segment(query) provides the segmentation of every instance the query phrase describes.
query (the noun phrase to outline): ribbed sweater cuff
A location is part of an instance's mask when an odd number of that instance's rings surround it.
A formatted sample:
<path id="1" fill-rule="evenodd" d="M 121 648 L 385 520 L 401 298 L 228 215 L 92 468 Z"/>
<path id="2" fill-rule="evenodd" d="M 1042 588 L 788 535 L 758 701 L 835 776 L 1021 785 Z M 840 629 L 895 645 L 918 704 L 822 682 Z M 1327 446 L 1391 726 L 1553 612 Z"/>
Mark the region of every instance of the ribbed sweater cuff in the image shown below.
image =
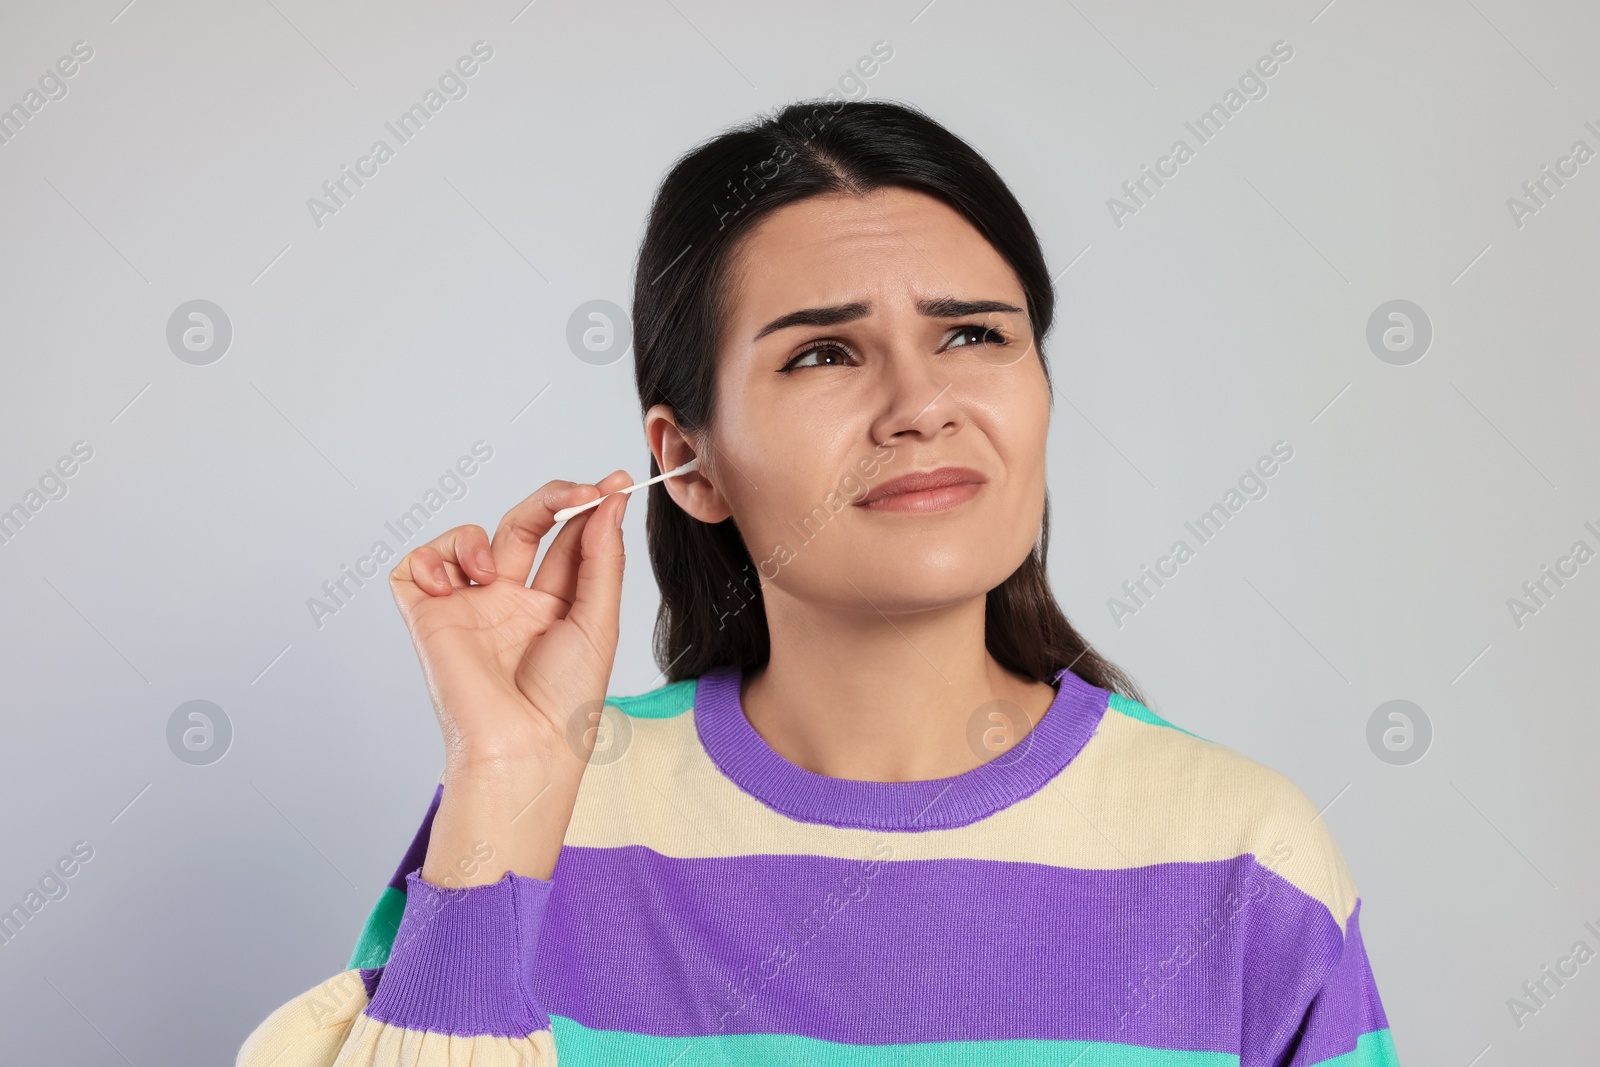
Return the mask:
<path id="1" fill-rule="evenodd" d="M 406 903 L 388 960 L 365 1014 L 382 1022 L 412 1030 L 467 1036 L 488 1035 L 519 1038 L 549 1027 L 548 1017 L 531 994 L 533 956 L 552 882 L 508 873 L 497 883 L 463 888 L 446 888 L 424 881 L 417 870 L 406 876 Z"/>

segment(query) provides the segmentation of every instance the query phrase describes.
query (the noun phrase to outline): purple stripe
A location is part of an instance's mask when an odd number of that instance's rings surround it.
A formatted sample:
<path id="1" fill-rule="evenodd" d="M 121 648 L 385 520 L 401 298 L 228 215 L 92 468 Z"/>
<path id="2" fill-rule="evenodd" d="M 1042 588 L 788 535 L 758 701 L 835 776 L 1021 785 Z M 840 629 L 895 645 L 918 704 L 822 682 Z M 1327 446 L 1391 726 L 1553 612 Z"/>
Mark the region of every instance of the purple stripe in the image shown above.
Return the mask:
<path id="1" fill-rule="evenodd" d="M 561 850 L 531 980 L 543 1008 L 591 1027 L 665 1036 L 782 1032 L 863 1044 L 1014 1038 L 1110 1041 L 1237 1054 L 1260 1040 L 1284 1017 L 1298 1021 L 1326 968 L 1340 955 L 1341 931 L 1323 905 L 1249 858 L 1098 871 L 1016 862 L 946 859 L 863 862 L 811 856 L 759 855 L 720 859 L 672 859 L 638 846 L 604 850 L 570 845 Z"/>
<path id="2" fill-rule="evenodd" d="M 442 798 L 443 786 L 441 782 L 436 788 L 424 818 L 412 841 L 388 885 L 402 892 L 406 892 L 406 876 L 414 871 L 420 869 L 424 862 L 431 833 L 431 828 Z"/>
<path id="3" fill-rule="evenodd" d="M 962 774 L 938 779 L 903 782 L 879 782 L 840 779 L 817 774 L 793 764 L 774 751 L 747 720 L 740 698 L 742 674 L 737 667 L 725 666 L 703 673 L 696 682 L 694 724 L 704 749 L 717 768 L 742 789 L 771 808 L 794 819 L 838 827 L 918 831 L 966 826 L 1038 791 L 1076 756 L 1096 729 L 1106 709 L 1109 693 L 1063 668 L 1056 673 L 1057 695 L 1043 717 L 1011 750 Z"/>
<path id="4" fill-rule="evenodd" d="M 393 948 L 365 1014 L 382 1022 L 415 1030 L 466 1036 L 489 1035 L 519 1038 L 548 1027 L 550 1022 L 530 993 L 525 977 L 533 972 L 535 947 L 552 883 L 509 873 L 497 883 L 458 889 L 435 886 L 414 874 L 408 877 L 406 905 Z"/>
<path id="5" fill-rule="evenodd" d="M 1344 951 L 1328 979 L 1313 1001 L 1305 1018 L 1304 1037 L 1289 1067 L 1314 1064 L 1354 1050 L 1358 1035 L 1388 1027 L 1359 928 L 1359 900 L 1347 923 Z"/>

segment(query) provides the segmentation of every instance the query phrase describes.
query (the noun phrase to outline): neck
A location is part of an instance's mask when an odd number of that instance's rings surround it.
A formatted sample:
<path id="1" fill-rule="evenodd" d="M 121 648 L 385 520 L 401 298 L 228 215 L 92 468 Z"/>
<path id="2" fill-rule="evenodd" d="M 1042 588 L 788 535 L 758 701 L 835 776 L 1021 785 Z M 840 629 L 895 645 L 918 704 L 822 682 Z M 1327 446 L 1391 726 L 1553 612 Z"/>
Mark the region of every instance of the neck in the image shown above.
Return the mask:
<path id="1" fill-rule="evenodd" d="M 771 647 L 770 662 L 747 678 L 740 697 L 750 724 L 768 745 L 790 763 L 826 777 L 878 782 L 918 781 L 957 775 L 989 761 L 1004 751 L 972 742 L 986 734 L 1013 747 L 1049 709 L 1057 691 L 1048 683 L 1021 678 L 1002 667 L 988 652 L 984 643 L 985 597 L 931 610 L 887 615 L 862 602 L 861 611 L 820 610 L 788 599 L 770 583 L 765 592 Z"/>

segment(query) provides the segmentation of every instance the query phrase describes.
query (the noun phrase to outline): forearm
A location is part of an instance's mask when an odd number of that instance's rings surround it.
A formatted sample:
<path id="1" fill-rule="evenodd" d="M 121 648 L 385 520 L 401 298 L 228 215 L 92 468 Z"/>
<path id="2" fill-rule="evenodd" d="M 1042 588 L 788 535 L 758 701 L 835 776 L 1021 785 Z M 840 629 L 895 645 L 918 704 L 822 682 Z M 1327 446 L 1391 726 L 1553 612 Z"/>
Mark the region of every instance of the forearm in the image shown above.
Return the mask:
<path id="1" fill-rule="evenodd" d="M 497 883 L 508 870 L 523 876 L 547 880 L 552 876 L 563 839 L 573 811 L 585 763 L 563 752 L 549 757 L 450 768 L 446 771 L 441 801 L 433 826 L 421 875 L 424 880 L 445 887 L 460 888 Z"/>

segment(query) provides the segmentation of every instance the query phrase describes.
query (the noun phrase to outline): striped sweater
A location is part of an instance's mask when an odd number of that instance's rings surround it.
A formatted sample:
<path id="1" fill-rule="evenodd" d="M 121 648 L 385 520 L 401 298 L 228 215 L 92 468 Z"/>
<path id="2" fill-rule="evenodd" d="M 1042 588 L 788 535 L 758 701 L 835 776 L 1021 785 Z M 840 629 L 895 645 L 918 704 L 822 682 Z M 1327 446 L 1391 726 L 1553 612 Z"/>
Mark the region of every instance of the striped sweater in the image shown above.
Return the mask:
<path id="1" fill-rule="evenodd" d="M 647 1065 L 760 1064 L 850 1065 L 955 1064 L 1105 1067 L 1384 1067 L 1398 1062 L 1360 933 L 1358 891 L 1316 808 L 1289 779 L 1062 669 L 1052 706 L 1020 743 L 994 760 L 947 779 L 889 783 L 834 779 L 798 768 L 770 748 L 742 714 L 739 671 L 728 666 L 633 697 L 607 697 L 629 739 L 622 759 L 590 762 L 551 879 L 508 873 L 496 884 L 447 889 L 419 878 L 442 783 L 413 842 L 369 916 L 346 970 L 280 1006 L 254 1030 L 238 1053 L 237 1067 L 450 1067 Z"/>

